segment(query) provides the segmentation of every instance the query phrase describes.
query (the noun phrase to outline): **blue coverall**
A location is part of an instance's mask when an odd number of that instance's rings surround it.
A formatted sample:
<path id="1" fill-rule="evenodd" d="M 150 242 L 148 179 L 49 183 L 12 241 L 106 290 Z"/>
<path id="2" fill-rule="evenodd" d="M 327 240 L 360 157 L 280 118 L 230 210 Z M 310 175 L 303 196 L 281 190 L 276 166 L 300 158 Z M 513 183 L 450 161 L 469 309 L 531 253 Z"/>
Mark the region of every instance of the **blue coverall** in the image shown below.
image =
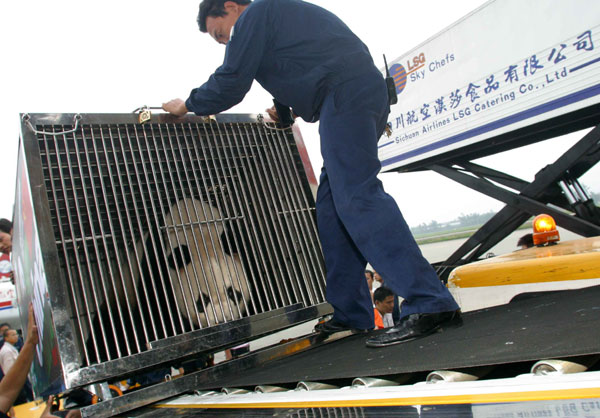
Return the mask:
<path id="1" fill-rule="evenodd" d="M 402 317 L 415 313 L 432 313 L 456 310 L 458 306 L 420 251 L 393 198 L 387 194 L 377 176 L 381 168 L 377 153 L 377 143 L 384 130 L 389 112 L 387 92 L 383 77 L 375 66 L 367 48 L 339 18 L 322 8 L 299 0 L 254 0 L 241 15 L 234 26 L 232 37 L 227 45 L 224 62 L 204 85 L 193 90 L 186 102 L 187 109 L 199 115 L 217 114 L 241 102 L 255 79 L 280 102 L 291 107 L 296 114 L 310 122 L 320 120 L 321 151 L 324 163 L 317 195 L 317 220 L 327 273 L 327 300 L 334 308 L 334 319 L 352 327 L 366 329 L 373 328 L 373 308 L 364 272 L 367 261 L 380 273 L 391 290 L 405 299 L 401 313 Z"/>

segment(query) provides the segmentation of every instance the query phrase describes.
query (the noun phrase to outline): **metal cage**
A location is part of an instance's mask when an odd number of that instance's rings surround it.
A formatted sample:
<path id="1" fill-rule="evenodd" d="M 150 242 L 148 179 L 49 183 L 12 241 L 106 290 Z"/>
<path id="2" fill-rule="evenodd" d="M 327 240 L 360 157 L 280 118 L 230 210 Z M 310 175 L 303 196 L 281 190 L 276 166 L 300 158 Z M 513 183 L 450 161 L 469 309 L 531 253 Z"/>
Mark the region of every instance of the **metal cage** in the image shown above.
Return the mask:
<path id="1" fill-rule="evenodd" d="M 322 315 L 325 299 L 324 267 L 316 229 L 314 193 L 316 182 L 297 128 L 280 129 L 251 115 L 223 115 L 211 119 L 192 116 L 177 118 L 164 114 L 154 115 L 151 121 L 140 125 L 136 114 L 23 114 L 15 219 L 15 259 L 24 267 L 15 269 L 20 285 L 21 306 L 33 299 L 39 317 L 43 314 L 42 347 L 37 366 L 40 372 L 36 386 L 38 392 L 55 392 L 117 377 L 228 345 Z"/>

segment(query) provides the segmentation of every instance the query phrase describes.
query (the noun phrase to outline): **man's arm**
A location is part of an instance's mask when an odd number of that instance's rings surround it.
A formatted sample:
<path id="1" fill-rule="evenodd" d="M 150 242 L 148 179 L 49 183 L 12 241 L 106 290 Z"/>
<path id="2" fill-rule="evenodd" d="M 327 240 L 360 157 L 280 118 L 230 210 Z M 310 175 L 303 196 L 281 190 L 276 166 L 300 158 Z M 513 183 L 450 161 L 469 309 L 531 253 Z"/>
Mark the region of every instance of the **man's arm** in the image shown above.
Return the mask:
<path id="1" fill-rule="evenodd" d="M 5 376 L 0 382 L 0 411 L 5 413 L 10 409 L 23 387 L 30 369 L 35 353 L 35 348 L 39 340 L 37 327 L 33 311 L 33 307 L 30 303 L 29 309 L 28 332 L 24 345 L 13 366 L 5 375 Z"/>
<path id="2" fill-rule="evenodd" d="M 251 86 L 262 60 L 268 41 L 268 35 L 267 2 L 250 5 L 236 23 L 234 34 L 227 45 L 224 62 L 210 77 L 208 81 L 201 86 L 192 90 L 188 99 L 184 102 L 179 98 L 163 104 L 163 109 L 173 114 L 180 116 L 190 111 L 198 115 L 211 115 L 220 113 L 232 107 L 241 102 Z"/>
<path id="3" fill-rule="evenodd" d="M 227 45 L 223 64 L 212 74 L 207 82 L 199 88 L 193 89 L 189 97 L 185 102 L 187 109 L 199 115 L 208 115 L 220 113 L 240 103 L 250 88 L 263 58 L 268 41 L 268 32 L 270 28 L 267 8 L 268 2 L 252 3 L 237 21 L 234 27 L 234 33 Z"/>

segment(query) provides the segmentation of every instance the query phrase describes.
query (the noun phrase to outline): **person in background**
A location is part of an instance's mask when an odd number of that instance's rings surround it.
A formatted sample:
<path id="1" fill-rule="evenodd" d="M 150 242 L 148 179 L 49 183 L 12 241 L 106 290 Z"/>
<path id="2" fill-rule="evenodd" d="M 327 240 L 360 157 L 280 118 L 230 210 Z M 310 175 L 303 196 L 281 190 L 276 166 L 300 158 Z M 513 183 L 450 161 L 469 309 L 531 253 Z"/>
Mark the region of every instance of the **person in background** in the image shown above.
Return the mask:
<path id="1" fill-rule="evenodd" d="M 7 219 L 3 218 L 0 221 L 0 251 L 2 254 L 9 255 L 12 251 L 12 228 L 13 230 L 12 222 Z M 23 338 L 19 335 L 18 341 L 14 344 L 15 348 L 20 351 L 23 345 Z M 0 325 L 0 338 L 3 336 L 6 326 L 10 327 L 10 324 L 4 323 Z M 13 275 L 12 268 L 10 268 L 9 280 L 13 280 Z M 3 338 L 0 342 L 0 349 L 2 346 L 4 341 Z M 10 266 L 10 258 L 8 262 Z"/>
<path id="2" fill-rule="evenodd" d="M 397 295 L 394 295 L 394 302 L 392 314 L 394 324 L 398 324 L 400 320 L 400 304 Z M 372 292 L 381 287 L 385 285 L 384 280 L 380 274 L 373 270 L 374 281 L 373 288 Z"/>
<path id="3" fill-rule="evenodd" d="M 4 343 L 0 351 L 0 366 L 5 376 L 15 362 L 19 352 L 15 346 L 18 341 L 19 337 L 17 331 L 13 329 L 9 328 L 3 332 Z"/>
<path id="4" fill-rule="evenodd" d="M 7 219 L 3 218 L 0 221 L 0 252 L 8 254 L 12 251 L 12 229 L 13 227 L 12 222 Z"/>
<path id="5" fill-rule="evenodd" d="M 10 328 L 5 330 L 3 335 L 5 342 L 0 350 L 0 366 L 2 370 L 2 376 L 4 377 L 13 366 L 18 356 L 20 347 L 22 349 L 22 340 L 16 330 Z M 27 379 L 14 404 L 22 404 L 33 400 L 33 394 L 29 380 Z M 21 346 L 18 345 L 21 340 Z"/>
<path id="6" fill-rule="evenodd" d="M 30 303 L 28 317 L 29 315 L 28 323 L 27 336 L 22 349 L 9 370 L 6 373 L 4 377 L 0 382 L 0 418 L 9 416 L 6 415 L 19 395 L 26 381 L 35 353 L 35 348 L 39 340 L 38 331 L 33 312 L 33 307 Z"/>
<path id="7" fill-rule="evenodd" d="M 4 344 L 4 332 L 10 328 L 12 328 L 10 324 L 8 323 L 2 323 L 4 324 L 0 324 L 0 350 Z M 20 334 L 20 331 L 21 330 L 17 331 L 19 335 L 18 340 L 13 346 L 19 351 L 22 349 L 23 345 L 23 340 Z M 3 377 L 3 374 L 1 374 L 0 379 L 2 375 Z"/>
<path id="8" fill-rule="evenodd" d="M 373 295 L 375 307 L 374 309 L 375 321 L 375 327 L 378 329 L 388 328 L 394 326 L 394 321 L 392 316 L 392 312 L 394 308 L 396 297 L 391 290 L 384 286 L 381 286 L 375 290 Z"/>

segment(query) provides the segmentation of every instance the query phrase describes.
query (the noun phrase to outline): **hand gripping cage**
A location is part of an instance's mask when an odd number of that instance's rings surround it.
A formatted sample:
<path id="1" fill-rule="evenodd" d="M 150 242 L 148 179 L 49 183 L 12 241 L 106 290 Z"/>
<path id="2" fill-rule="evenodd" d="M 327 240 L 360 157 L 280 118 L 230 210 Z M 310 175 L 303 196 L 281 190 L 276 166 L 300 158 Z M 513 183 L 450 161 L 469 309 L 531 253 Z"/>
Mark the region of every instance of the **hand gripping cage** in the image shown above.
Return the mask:
<path id="1" fill-rule="evenodd" d="M 142 126 L 134 114 L 23 114 L 14 224 L 14 259 L 21 309 L 33 300 L 42 337 L 35 366 L 35 386 L 38 393 L 55 392 L 122 376 L 241 342 L 323 314 L 325 302 L 323 261 L 316 230 L 314 192 L 316 182 L 297 128 L 275 129 L 251 115 L 222 115 L 213 120 L 192 116 L 177 118 L 161 113 Z"/>

